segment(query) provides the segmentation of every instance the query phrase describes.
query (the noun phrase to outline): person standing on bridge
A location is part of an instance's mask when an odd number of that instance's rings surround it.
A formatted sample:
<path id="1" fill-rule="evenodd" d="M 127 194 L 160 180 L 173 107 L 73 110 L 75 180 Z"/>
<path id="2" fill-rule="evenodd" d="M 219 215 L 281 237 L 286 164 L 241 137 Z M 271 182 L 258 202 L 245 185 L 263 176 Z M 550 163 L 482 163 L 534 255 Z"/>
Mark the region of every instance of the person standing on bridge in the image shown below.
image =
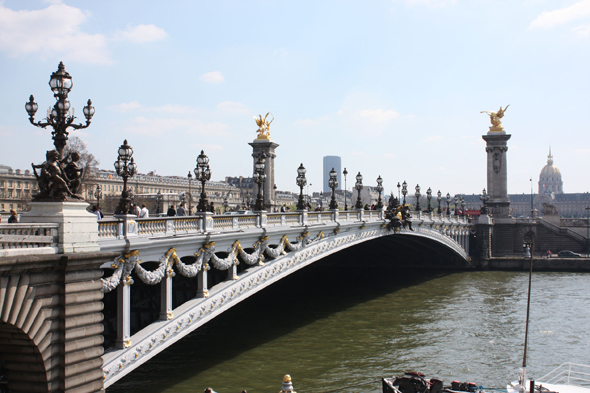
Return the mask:
<path id="1" fill-rule="evenodd" d="M 167 211 L 167 215 L 168 217 L 172 217 L 176 215 L 176 211 L 174 207 L 174 205 L 170 205 L 170 206 Z"/>
<path id="2" fill-rule="evenodd" d="M 183 204 L 180 204 L 176 212 L 177 216 L 186 216 L 186 212 L 183 206 Z"/>
<path id="3" fill-rule="evenodd" d="M 147 208 L 145 203 L 143 203 L 138 218 L 149 218 L 149 211 Z"/>

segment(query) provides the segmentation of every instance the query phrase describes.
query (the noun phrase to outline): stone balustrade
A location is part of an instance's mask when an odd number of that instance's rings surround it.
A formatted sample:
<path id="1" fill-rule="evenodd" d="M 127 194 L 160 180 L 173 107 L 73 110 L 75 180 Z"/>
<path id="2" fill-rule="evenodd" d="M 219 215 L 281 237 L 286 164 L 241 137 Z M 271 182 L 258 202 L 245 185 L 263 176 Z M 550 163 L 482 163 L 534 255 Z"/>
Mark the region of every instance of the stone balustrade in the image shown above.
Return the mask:
<path id="1" fill-rule="evenodd" d="M 37 223 L 33 224 L 27 223 L 23 224 L 19 223 L 11 224 L 0 224 L 0 256 L 36 255 L 49 254 L 56 254 L 58 251 L 57 242 L 58 244 L 58 232 L 59 224 L 45 224 Z"/>

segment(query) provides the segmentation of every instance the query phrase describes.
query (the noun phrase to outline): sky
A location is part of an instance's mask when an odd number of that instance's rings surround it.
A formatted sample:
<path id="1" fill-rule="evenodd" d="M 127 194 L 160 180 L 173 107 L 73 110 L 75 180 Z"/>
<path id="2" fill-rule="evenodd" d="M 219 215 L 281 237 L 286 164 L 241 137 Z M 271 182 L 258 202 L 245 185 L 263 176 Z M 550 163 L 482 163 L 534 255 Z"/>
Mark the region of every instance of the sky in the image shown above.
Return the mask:
<path id="1" fill-rule="evenodd" d="M 359 171 L 366 185 L 375 185 L 380 174 L 386 192 L 395 191 L 398 181 L 448 193 L 478 194 L 486 185 L 486 152 L 482 136 L 488 132 L 489 117 L 479 112 L 509 105 L 502 122 L 508 135 L 508 193 L 530 193 L 531 177 L 535 190 L 550 147 L 563 177 L 565 193 L 590 191 L 590 0 L 475 0 L 273 1 L 269 0 L 179 1 L 66 1 L 0 0 L 0 163 L 24 170 L 44 161 L 45 151 L 53 148 L 50 130 L 31 126 L 24 106 L 32 93 L 40 107 L 35 120 L 42 120 L 55 101 L 47 83 L 61 60 L 75 83 L 68 99 L 83 120 L 82 109 L 90 97 L 97 111 L 89 128 L 69 133 L 82 139 L 104 169 L 111 169 L 124 138 L 132 145 L 139 173 L 184 176 L 194 168 L 201 149 L 209 156 L 213 180 L 222 180 L 227 176 L 252 176 L 252 147 L 257 128 L 253 115 L 272 113 L 271 138 L 276 142 L 275 179 L 279 190 L 298 191 L 295 180 L 300 162 L 306 167 L 310 191 L 321 191 L 323 156 L 342 156 L 342 164 L 349 172 L 347 185 L 350 190 Z"/>

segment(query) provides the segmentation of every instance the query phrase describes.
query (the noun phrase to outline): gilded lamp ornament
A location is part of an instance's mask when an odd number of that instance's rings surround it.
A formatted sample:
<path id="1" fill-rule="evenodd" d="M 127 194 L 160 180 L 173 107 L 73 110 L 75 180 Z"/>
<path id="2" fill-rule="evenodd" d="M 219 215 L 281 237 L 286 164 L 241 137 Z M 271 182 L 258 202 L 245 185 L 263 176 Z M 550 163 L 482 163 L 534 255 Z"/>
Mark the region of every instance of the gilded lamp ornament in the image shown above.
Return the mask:
<path id="1" fill-rule="evenodd" d="M 95 112 L 90 99 L 82 110 L 86 119 L 86 124 L 73 124 L 75 119 L 74 110 L 67 98 L 73 86 L 72 78 L 65 70 L 64 64 L 60 62 L 58 70 L 51 75 L 49 85 L 57 100 L 53 107 L 48 108 L 46 120 L 36 122 L 34 117 L 38 109 L 38 105 L 34 100 L 33 94 L 28 101 L 24 106 L 29 116 L 30 123 L 37 127 L 44 128 L 49 126 L 53 128 L 52 134 L 55 150 L 46 151 L 46 161 L 40 165 L 31 164 L 39 186 L 39 193 L 32 198 L 37 201 L 53 201 L 82 200 L 83 198 L 80 193 L 83 170 L 79 168 L 77 162 L 80 157 L 78 152 L 71 153 L 66 157 L 62 157 L 68 138 L 68 128 L 79 129 L 87 128 Z"/>

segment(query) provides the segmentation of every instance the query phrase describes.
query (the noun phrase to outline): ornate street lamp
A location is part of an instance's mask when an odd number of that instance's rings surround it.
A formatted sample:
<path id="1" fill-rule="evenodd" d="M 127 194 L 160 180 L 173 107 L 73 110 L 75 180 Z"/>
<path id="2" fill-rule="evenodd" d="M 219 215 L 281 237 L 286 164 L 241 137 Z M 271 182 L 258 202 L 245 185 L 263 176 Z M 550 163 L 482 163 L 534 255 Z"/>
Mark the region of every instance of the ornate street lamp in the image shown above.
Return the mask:
<path id="1" fill-rule="evenodd" d="M 126 214 L 129 212 L 131 199 L 127 186 L 128 179 L 134 175 L 136 171 L 136 165 L 132 156 L 134 151 L 125 139 L 124 142 L 119 148 L 118 153 L 118 158 L 114 165 L 118 176 L 123 177 L 124 184 L 121 198 L 118 206 L 115 212 L 117 214 Z"/>
<path id="2" fill-rule="evenodd" d="M 46 122 L 40 122 L 35 123 L 34 116 L 39 107 L 34 101 L 33 95 L 31 95 L 29 101 L 24 105 L 29 117 L 30 122 L 35 126 L 43 128 L 50 126 L 55 130 L 52 133 L 52 138 L 57 151 L 58 151 L 60 161 L 63 157 L 63 153 L 68 137 L 68 133 L 67 128 L 80 129 L 86 128 L 90 125 L 90 121 L 96 111 L 89 98 L 87 105 L 82 109 L 86 119 L 86 124 L 72 124 L 75 118 L 73 111 L 70 113 L 71 104 L 67 99 L 70 91 L 73 86 L 72 77 L 65 70 L 63 62 L 60 62 L 57 72 L 52 73 L 49 84 L 57 101 L 53 107 L 48 110 L 47 115 Z"/>
<path id="3" fill-rule="evenodd" d="M 355 208 L 360 209 L 364 208 L 363 207 L 360 194 L 363 187 L 362 181 L 363 177 L 360 172 L 359 172 L 356 177 L 356 181 L 355 186 L 358 192 L 358 196 L 357 201 L 355 205 Z"/>
<path id="4" fill-rule="evenodd" d="M 228 191 L 225 196 L 222 205 L 224 208 L 224 212 L 227 212 L 229 209 L 229 203 L 228 199 L 229 199 L 230 194 Z"/>
<path id="5" fill-rule="evenodd" d="M 379 175 L 377 179 L 377 188 L 378 194 L 377 209 L 381 210 L 383 207 L 383 205 L 381 195 L 383 188 L 382 184 L 383 180 L 380 175 Z"/>
<path id="6" fill-rule="evenodd" d="M 255 210 L 260 211 L 264 210 L 264 199 L 262 193 L 262 189 L 264 184 L 266 180 L 266 174 L 264 173 L 265 167 L 266 158 L 268 158 L 264 152 L 259 155 L 257 162 L 255 164 L 255 171 L 253 175 L 254 181 L 258 186 L 258 192 L 256 201 Z"/>
<path id="7" fill-rule="evenodd" d="M 189 171 L 187 176 L 189 184 L 188 201 L 188 215 L 191 215 L 192 209 L 192 201 L 191 184 L 193 176 L 192 175 L 191 171 Z"/>
<path id="8" fill-rule="evenodd" d="M 40 175 L 35 171 L 45 166 L 54 168 L 63 162 L 63 166 L 71 165 L 78 169 L 75 158 L 63 157 L 63 152 L 68 139 L 68 128 L 79 129 L 87 128 L 95 111 L 90 99 L 83 109 L 87 124 L 72 124 L 76 118 L 70 103 L 67 99 L 69 93 L 73 86 L 72 78 L 65 70 L 64 64 L 60 62 L 57 72 L 52 73 L 49 84 L 57 100 L 53 107 L 47 111 L 47 117 L 42 121 L 35 122 L 34 117 L 38 109 L 38 105 L 34 100 L 33 94 L 28 101 L 24 106 L 29 116 L 30 123 L 36 127 L 45 128 L 49 126 L 53 127 L 52 136 L 56 150 L 47 152 L 46 162 L 41 165 L 32 165 L 38 181 L 40 192 L 34 196 L 33 200 L 44 200 L 63 201 L 69 198 L 78 199 L 84 199 L 79 193 L 81 185 L 79 176 L 73 179 L 61 174 L 52 174 L 42 170 Z M 65 163 L 63 159 L 69 159 L 70 163 Z"/>
<path id="9" fill-rule="evenodd" d="M 430 214 L 431 210 L 431 205 L 432 191 L 430 187 L 429 188 L 426 193 L 427 197 L 428 205 L 428 209 L 427 209 Z"/>
<path id="10" fill-rule="evenodd" d="M 399 182 L 397 183 L 398 193 L 398 202 L 401 198 L 400 190 L 401 186 Z"/>
<path id="11" fill-rule="evenodd" d="M 442 194 L 440 190 L 439 189 L 437 193 L 438 209 L 438 214 L 442 214 L 441 205 Z"/>
<path id="12" fill-rule="evenodd" d="M 407 204 L 406 203 L 407 188 L 407 184 L 405 180 L 404 181 L 402 184 L 402 189 L 403 201 L 403 205 Z"/>
<path id="13" fill-rule="evenodd" d="M 306 168 L 304 167 L 302 163 L 301 163 L 299 168 L 297 170 L 298 175 L 297 176 L 296 181 L 297 187 L 298 185 L 300 189 L 300 193 L 297 205 L 297 210 L 305 210 L 305 203 L 303 193 L 303 189 L 307 183 L 307 181 L 305 177 L 306 172 Z"/>
<path id="14" fill-rule="evenodd" d="M 447 215 L 451 216 L 450 215 L 450 208 L 451 198 L 450 193 L 447 193 L 446 195 L 447 211 Z"/>
<path id="15" fill-rule="evenodd" d="M 458 216 L 458 211 L 459 197 L 460 196 L 456 195 L 454 197 L 454 202 L 455 206 L 454 213 L 455 216 Z"/>
<path id="16" fill-rule="evenodd" d="M 97 201 L 96 207 L 97 205 L 97 209 L 100 209 L 100 199 L 102 199 L 103 195 L 101 186 L 99 185 L 97 185 L 94 195 Z"/>
<path id="17" fill-rule="evenodd" d="M 205 155 L 203 149 L 200 155 L 196 158 L 197 164 L 194 170 L 196 180 L 201 182 L 202 186 L 201 194 L 197 208 L 197 212 L 207 212 L 209 205 L 206 192 L 205 191 L 205 183 L 211 179 L 211 173 L 209 165 L 209 158 Z"/>
<path id="18" fill-rule="evenodd" d="M 481 195 L 479 197 L 483 204 L 480 211 L 481 211 L 481 214 L 488 214 L 487 203 L 487 202 L 489 199 L 489 197 L 487 193 L 485 188 L 484 188 Z"/>
<path id="19" fill-rule="evenodd" d="M 332 169 L 329 173 L 329 177 L 330 177 L 328 182 L 329 186 L 332 190 L 332 194 L 331 201 L 328 208 L 334 210 L 338 208 L 338 204 L 336 203 L 335 194 L 335 188 L 338 187 L 337 174 L 333 167 Z"/>
<path id="20" fill-rule="evenodd" d="M 464 197 L 462 195 L 460 203 L 461 204 L 461 208 L 462 216 L 465 216 L 465 203 L 466 205 Z"/>
<path id="21" fill-rule="evenodd" d="M 344 168 L 343 175 L 344 175 L 345 183 L 344 196 L 345 202 L 345 206 L 344 210 L 346 211 L 348 210 L 347 201 L 347 193 L 346 178 L 348 173 L 346 169 L 347 168 Z"/>
<path id="22" fill-rule="evenodd" d="M 161 191 L 159 189 L 156 196 L 157 205 L 157 209 L 156 213 L 159 215 L 161 211 L 160 208 L 161 205 L 163 201 L 163 195 L 161 195 Z"/>
<path id="23" fill-rule="evenodd" d="M 420 207 L 419 200 L 421 196 L 420 189 L 421 191 L 421 188 L 418 183 L 417 186 L 415 188 L 416 206 L 416 211 L 420 211 Z"/>

